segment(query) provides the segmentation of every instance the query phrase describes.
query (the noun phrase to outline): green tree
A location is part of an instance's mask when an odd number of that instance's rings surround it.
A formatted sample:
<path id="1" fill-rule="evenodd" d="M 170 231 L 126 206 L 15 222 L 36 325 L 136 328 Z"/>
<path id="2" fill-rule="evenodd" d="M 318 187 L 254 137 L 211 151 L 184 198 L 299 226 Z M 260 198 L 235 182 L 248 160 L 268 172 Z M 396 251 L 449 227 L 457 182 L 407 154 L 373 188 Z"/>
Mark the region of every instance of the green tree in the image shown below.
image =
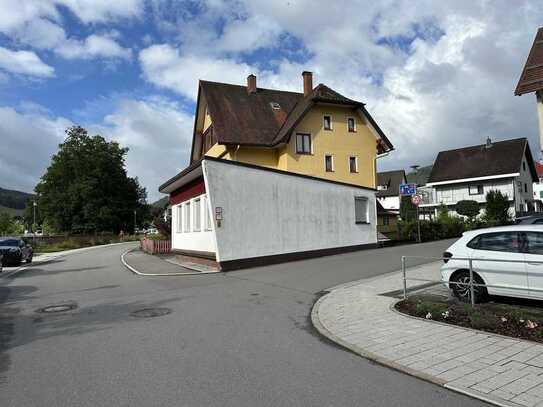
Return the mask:
<path id="1" fill-rule="evenodd" d="M 479 214 L 479 206 L 478 202 L 471 200 L 462 200 L 456 203 L 456 212 L 460 215 L 468 217 L 471 220 Z"/>
<path id="2" fill-rule="evenodd" d="M 492 190 L 487 193 L 486 198 L 486 207 L 485 212 L 484 219 L 488 224 L 493 225 L 505 225 L 511 222 L 511 216 L 509 212 L 510 203 L 507 195 L 502 194 L 501 191 Z"/>
<path id="3" fill-rule="evenodd" d="M 0 235 L 21 234 L 23 230 L 22 224 L 15 219 L 6 212 L 0 212 Z"/>
<path id="4" fill-rule="evenodd" d="M 67 137 L 53 157 L 50 165 L 36 187 L 38 208 L 42 219 L 46 220 L 48 225 L 55 230 L 60 231 L 89 233 L 106 231 L 118 233 L 120 230 L 131 231 L 134 224 L 134 211 L 140 210 L 146 203 L 146 190 L 139 185 L 137 178 L 128 177 L 125 168 L 125 159 L 128 149 L 122 148 L 115 142 L 109 142 L 99 135 L 89 136 L 85 129 L 77 125 L 66 130 Z"/>
<path id="5" fill-rule="evenodd" d="M 410 196 L 401 196 L 400 205 L 400 215 L 401 219 L 405 221 L 415 219 L 416 221 L 417 214 L 417 210 L 416 206 L 412 203 L 411 198 Z"/>

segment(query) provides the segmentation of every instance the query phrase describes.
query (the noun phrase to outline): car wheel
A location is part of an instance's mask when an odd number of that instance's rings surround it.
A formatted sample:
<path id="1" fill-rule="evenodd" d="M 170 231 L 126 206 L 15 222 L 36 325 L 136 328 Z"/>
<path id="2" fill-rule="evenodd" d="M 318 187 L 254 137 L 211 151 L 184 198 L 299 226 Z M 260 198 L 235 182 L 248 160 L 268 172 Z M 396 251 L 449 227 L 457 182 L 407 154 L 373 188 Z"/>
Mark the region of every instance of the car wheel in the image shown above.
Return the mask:
<path id="1" fill-rule="evenodd" d="M 467 303 L 471 303 L 471 293 L 469 284 L 470 282 L 470 273 L 466 269 L 461 271 L 457 272 L 451 277 L 450 282 L 450 287 L 455 297 L 461 301 Z M 474 299 L 476 303 L 484 302 L 488 295 L 487 287 L 474 286 Z M 477 273 L 473 273 L 474 279 L 475 284 L 484 284 L 484 282 L 480 276 Z M 463 283 L 462 285 L 454 283 Z"/>
<path id="2" fill-rule="evenodd" d="M 30 257 L 26 259 L 26 263 L 29 264 L 27 263 L 32 263 L 32 257 L 34 256 L 30 256 Z"/>

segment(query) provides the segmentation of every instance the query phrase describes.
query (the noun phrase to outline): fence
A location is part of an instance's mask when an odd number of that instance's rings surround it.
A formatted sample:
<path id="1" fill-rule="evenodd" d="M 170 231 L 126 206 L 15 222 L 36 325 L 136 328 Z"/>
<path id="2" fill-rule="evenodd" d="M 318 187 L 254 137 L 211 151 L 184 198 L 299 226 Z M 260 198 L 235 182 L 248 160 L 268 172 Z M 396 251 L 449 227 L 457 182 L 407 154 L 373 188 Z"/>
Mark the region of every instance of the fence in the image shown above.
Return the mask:
<path id="1" fill-rule="evenodd" d="M 415 281 L 431 283 L 440 283 L 453 284 L 459 286 L 469 286 L 469 294 L 471 305 L 475 305 L 475 287 L 497 288 L 501 289 L 525 291 L 534 291 L 543 293 L 543 289 L 525 287 L 516 287 L 497 285 L 474 283 L 474 273 L 480 274 L 474 269 L 473 262 L 477 261 L 486 262 L 507 263 L 538 264 L 543 266 L 543 261 L 536 261 L 510 260 L 487 258 L 448 257 L 435 257 L 413 256 L 401 256 L 401 265 L 403 284 L 403 296 L 404 300 L 407 299 L 407 281 Z M 450 283 L 449 281 L 424 279 L 420 278 L 408 278 L 406 262 L 407 259 L 432 260 L 463 261 L 467 262 L 467 266 L 469 270 L 469 282 L 467 283 L 458 282 Z M 458 270 L 464 269 L 466 267 L 459 267 Z"/>
<path id="2" fill-rule="evenodd" d="M 171 240 L 154 240 L 145 238 L 140 241 L 140 249 L 147 253 L 154 254 L 165 254 L 171 252 Z"/>

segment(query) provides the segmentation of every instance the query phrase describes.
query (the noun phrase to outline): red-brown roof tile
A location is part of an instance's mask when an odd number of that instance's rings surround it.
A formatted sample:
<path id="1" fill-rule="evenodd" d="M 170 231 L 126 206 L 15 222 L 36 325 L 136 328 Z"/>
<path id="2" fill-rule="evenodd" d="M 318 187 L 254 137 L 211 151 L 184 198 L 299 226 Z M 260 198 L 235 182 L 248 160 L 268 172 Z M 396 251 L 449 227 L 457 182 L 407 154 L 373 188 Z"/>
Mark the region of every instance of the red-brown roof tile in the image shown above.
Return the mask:
<path id="1" fill-rule="evenodd" d="M 520 95 L 533 92 L 540 90 L 543 90 L 543 27 L 538 29 L 535 39 L 529 54 L 515 91 L 515 95 Z"/>

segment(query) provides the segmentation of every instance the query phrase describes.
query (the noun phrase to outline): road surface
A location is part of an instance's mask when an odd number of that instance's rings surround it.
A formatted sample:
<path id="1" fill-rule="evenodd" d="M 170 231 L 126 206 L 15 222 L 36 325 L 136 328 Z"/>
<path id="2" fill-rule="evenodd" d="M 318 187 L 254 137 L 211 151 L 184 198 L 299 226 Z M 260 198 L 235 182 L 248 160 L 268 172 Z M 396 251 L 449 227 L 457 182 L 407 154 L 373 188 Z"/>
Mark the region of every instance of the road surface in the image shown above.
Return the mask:
<path id="1" fill-rule="evenodd" d="M 481 406 L 485 404 L 373 363 L 327 342 L 313 330 L 309 316 L 312 305 L 322 290 L 338 284 L 397 270 L 401 254 L 440 255 L 450 242 L 437 242 L 421 245 L 386 248 L 221 274 L 183 277 L 137 277 L 120 265 L 119 256 L 129 245 L 96 248 L 24 270 L 10 278 L 0 277 L 0 407 L 120 406 L 233 406 L 330 406 Z M 76 306 L 73 310 L 61 313 L 37 313 L 36 309 L 59 304 Z M 152 318 L 135 317 L 133 312 L 159 308 L 172 313 Z"/>

